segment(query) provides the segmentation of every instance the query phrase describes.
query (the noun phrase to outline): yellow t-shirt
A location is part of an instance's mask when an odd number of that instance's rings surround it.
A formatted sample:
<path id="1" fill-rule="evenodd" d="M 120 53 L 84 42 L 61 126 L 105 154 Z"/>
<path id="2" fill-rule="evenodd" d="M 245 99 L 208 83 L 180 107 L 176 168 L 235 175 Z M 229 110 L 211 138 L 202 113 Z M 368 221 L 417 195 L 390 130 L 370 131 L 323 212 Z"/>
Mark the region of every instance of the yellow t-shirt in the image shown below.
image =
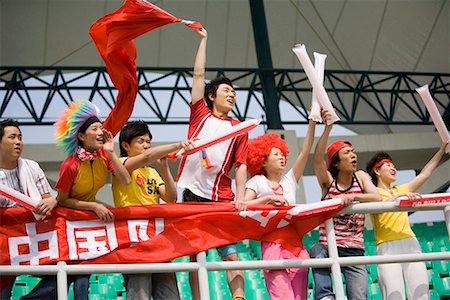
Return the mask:
<path id="1" fill-rule="evenodd" d="M 386 242 L 395 240 L 399 240 L 412 237 L 416 237 L 410 226 L 408 218 L 408 212 L 384 212 L 386 213 L 371 214 L 371 218 L 374 228 L 375 239 L 377 245 Z M 408 184 L 404 184 L 399 186 L 394 186 L 391 190 L 394 196 L 395 195 L 409 192 Z M 377 188 L 383 200 L 381 201 L 385 201 L 392 196 L 389 192 L 383 189 Z"/>
<path id="2" fill-rule="evenodd" d="M 108 173 L 108 167 L 102 158 L 98 157 L 91 161 L 85 161 L 80 163 L 77 174 L 74 181 L 69 194 L 69 197 L 77 199 L 84 201 L 93 202 L 96 200 L 96 195 L 99 189 L 105 185 L 107 179 Z"/>
<path id="3" fill-rule="evenodd" d="M 112 188 L 115 206 L 116 207 L 137 206 L 141 205 L 158 204 L 160 198 L 159 187 L 164 184 L 164 181 L 155 169 L 150 167 L 143 167 L 133 171 L 131 174 L 131 183 L 128 185 L 123 185 L 120 181 L 113 177 L 112 182 Z M 119 158 L 122 163 L 128 158 L 126 157 Z"/>

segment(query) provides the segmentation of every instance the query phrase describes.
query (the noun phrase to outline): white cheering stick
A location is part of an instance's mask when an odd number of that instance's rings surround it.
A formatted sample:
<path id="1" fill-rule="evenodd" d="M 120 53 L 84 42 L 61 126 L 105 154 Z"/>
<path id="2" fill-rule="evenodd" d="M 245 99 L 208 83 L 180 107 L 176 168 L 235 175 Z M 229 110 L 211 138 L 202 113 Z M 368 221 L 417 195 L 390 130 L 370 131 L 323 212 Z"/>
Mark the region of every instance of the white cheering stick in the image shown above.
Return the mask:
<path id="1" fill-rule="evenodd" d="M 253 120 L 248 120 L 235 125 L 225 129 L 217 132 L 214 136 L 210 135 L 194 141 L 195 147 L 187 152 L 183 148 L 176 153 L 172 153 L 166 156 L 173 160 L 175 160 L 183 155 L 190 155 L 199 151 L 228 139 L 232 138 L 239 135 L 244 134 L 253 129 L 257 127 L 261 121 L 260 119 L 251 119 Z"/>
<path id="2" fill-rule="evenodd" d="M 301 44 L 296 44 L 292 50 L 297 56 L 310 82 L 313 87 L 313 91 L 318 94 L 317 95 L 322 107 L 331 113 L 331 117 L 328 124 L 331 124 L 335 122 L 341 120 L 336 114 L 329 98 L 322 83 L 320 81 L 317 75 L 313 65 L 306 51 L 305 45 Z"/>
<path id="3" fill-rule="evenodd" d="M 36 219 L 37 220 L 41 220 L 45 218 L 45 216 L 37 214 L 34 211 L 39 203 L 41 199 L 37 200 L 38 199 L 33 199 L 7 186 L 3 184 L 0 184 L 0 195 L 12 200 L 26 208 L 32 211 L 33 214 Z"/>
<path id="4" fill-rule="evenodd" d="M 320 100 L 317 96 L 317 93 L 313 87 L 312 96 L 311 111 L 308 118 L 316 122 L 322 122 L 321 113 L 321 105 Z M 327 55 L 315 52 L 312 54 L 314 55 L 315 63 L 314 67 L 320 83 L 322 84 L 324 80 L 324 76 L 325 62 Z"/>
<path id="5" fill-rule="evenodd" d="M 25 207 L 33 211 L 34 211 L 38 204 L 39 204 L 40 198 L 39 200 L 33 199 L 9 187 L 3 184 L 0 184 L 0 195 L 1 195 L 16 202 Z"/>
<path id="6" fill-rule="evenodd" d="M 446 143 L 450 141 L 450 135 L 441 116 L 431 95 L 428 86 L 428 84 L 416 89 L 421 97 L 429 113 L 438 132 L 443 143 Z M 446 153 L 450 153 L 450 144 L 448 144 L 446 148 Z"/>

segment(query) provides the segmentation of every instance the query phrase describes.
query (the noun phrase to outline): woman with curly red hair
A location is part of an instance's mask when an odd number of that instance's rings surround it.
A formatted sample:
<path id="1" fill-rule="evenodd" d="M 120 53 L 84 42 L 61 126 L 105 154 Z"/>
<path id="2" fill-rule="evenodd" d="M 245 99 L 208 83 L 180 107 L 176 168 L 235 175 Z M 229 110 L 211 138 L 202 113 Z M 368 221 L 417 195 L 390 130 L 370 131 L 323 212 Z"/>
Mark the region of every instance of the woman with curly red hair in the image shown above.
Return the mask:
<path id="1" fill-rule="evenodd" d="M 316 122 L 310 120 L 306 136 L 300 152 L 292 168 L 284 176 L 283 173 L 287 162 L 288 148 L 285 141 L 273 133 L 263 135 L 255 139 L 248 145 L 247 164 L 248 171 L 252 177 L 246 184 L 245 197 L 246 204 L 260 204 L 291 205 L 295 205 L 297 183 L 303 174 L 311 147 L 314 140 L 314 134 Z M 265 283 L 271 299 L 307 299 L 308 268 L 287 268 L 289 269 L 271 270 L 264 270 Z M 269 242 L 261 242 L 261 249 L 263 260 L 293 259 L 308 259 L 309 255 L 306 249 L 302 249 L 298 257 L 278 244 Z"/>

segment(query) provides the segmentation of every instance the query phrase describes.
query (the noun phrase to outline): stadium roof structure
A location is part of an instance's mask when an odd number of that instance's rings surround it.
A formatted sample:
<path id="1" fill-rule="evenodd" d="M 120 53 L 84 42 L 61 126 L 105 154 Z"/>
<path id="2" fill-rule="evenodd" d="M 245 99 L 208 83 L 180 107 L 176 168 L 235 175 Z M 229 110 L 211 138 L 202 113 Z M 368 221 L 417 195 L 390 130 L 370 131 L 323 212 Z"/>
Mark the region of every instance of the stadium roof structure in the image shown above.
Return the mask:
<path id="1" fill-rule="evenodd" d="M 176 16 L 201 22 L 208 31 L 207 67 L 216 68 L 251 68 L 272 67 L 278 69 L 301 69 L 300 64 L 291 49 L 297 43 L 305 43 L 311 58 L 313 51 L 327 54 L 326 70 L 376 72 L 409 73 L 413 72 L 439 74 L 446 78 L 439 87 L 447 90 L 450 70 L 450 26 L 449 21 L 450 9 L 447 1 L 418 0 L 414 1 L 388 0 L 359 1 L 339 0 L 332 1 L 292 0 L 161 0 L 152 2 Z M 123 2 L 116 0 L 86 0 L 42 1 L 1 0 L 1 33 L 0 66 L 102 66 L 102 61 L 88 35 L 88 29 L 94 21 L 118 8 Z M 197 46 L 197 37 L 190 30 L 175 24 L 151 32 L 137 39 L 138 52 L 137 65 L 141 67 L 191 67 Z M 386 124 L 381 126 L 346 126 L 358 133 L 395 133 L 435 130 L 432 126 L 407 126 Z M 385 90 L 397 84 L 410 84 L 412 89 L 420 85 L 432 83 L 429 76 L 422 80 L 386 83 Z M 395 110 L 396 118 L 408 122 L 410 115 L 407 107 L 399 105 Z M 448 91 L 440 101 L 442 115 L 449 111 Z M 362 77 L 350 74 L 346 80 L 357 85 Z M 364 119 L 372 112 L 361 110 L 359 118 Z M 389 101 L 381 104 L 389 107 Z M 378 101 L 372 97 L 369 101 Z"/>

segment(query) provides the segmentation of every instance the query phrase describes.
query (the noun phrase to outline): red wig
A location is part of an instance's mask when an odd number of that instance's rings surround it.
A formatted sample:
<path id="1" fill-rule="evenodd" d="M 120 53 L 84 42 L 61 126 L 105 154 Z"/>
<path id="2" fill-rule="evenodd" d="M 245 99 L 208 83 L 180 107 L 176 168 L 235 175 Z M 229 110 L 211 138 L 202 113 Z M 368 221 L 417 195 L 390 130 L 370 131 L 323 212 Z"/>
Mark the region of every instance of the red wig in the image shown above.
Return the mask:
<path id="1" fill-rule="evenodd" d="M 277 134 L 273 133 L 268 133 L 270 134 L 265 134 L 256 138 L 248 144 L 247 165 L 247 169 L 251 177 L 258 175 L 265 174 L 262 166 L 266 158 L 271 152 L 272 148 L 276 148 L 280 149 L 287 159 L 289 151 L 288 147 L 285 141 L 278 136 Z"/>

